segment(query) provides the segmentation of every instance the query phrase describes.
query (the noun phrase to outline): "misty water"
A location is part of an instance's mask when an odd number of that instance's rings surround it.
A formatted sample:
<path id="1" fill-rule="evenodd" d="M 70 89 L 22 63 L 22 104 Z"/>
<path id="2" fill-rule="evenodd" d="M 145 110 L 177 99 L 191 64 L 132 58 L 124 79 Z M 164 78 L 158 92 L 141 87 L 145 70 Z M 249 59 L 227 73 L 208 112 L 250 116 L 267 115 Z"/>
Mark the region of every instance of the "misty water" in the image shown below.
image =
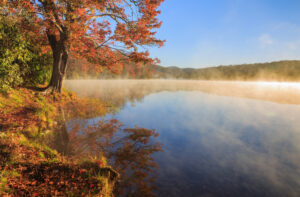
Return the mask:
<path id="1" fill-rule="evenodd" d="M 102 100 L 114 110 L 103 117 L 97 117 L 85 121 L 87 125 L 102 119 L 106 120 L 115 119 L 121 122 L 124 128 L 139 128 L 154 129 L 160 135 L 152 140 L 161 143 L 163 151 L 153 152 L 154 161 L 158 164 L 158 168 L 152 173 L 158 177 L 153 181 L 157 189 L 153 192 L 158 196 L 300 196 L 300 87 L 299 83 L 225 82 L 159 80 L 102 80 L 88 81 L 65 81 L 65 87 L 83 97 L 97 98 Z"/>

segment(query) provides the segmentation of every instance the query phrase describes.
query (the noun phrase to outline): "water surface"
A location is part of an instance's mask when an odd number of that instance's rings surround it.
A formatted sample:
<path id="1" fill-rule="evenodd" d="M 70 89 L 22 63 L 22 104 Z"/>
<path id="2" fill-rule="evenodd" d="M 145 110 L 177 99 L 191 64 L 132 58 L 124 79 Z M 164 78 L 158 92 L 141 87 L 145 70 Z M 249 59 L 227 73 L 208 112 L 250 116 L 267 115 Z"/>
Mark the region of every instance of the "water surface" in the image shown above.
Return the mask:
<path id="1" fill-rule="evenodd" d="M 106 80 L 104 81 L 66 81 L 65 86 L 69 89 L 76 92 L 81 96 L 100 98 L 119 110 L 105 116 L 105 120 L 116 119 L 121 122 L 123 128 L 145 128 L 156 131 L 160 135 L 152 139 L 162 144 L 163 152 L 153 152 L 154 161 L 158 164 L 159 168 L 153 172 L 158 177 L 153 181 L 157 189 L 154 193 L 158 196 L 300 196 L 300 107 L 300 85 L 296 83 L 245 83 L 223 82 L 152 80 L 129 81 L 121 80 L 114 81 Z M 90 124 L 104 117 L 89 119 L 86 124 Z"/>

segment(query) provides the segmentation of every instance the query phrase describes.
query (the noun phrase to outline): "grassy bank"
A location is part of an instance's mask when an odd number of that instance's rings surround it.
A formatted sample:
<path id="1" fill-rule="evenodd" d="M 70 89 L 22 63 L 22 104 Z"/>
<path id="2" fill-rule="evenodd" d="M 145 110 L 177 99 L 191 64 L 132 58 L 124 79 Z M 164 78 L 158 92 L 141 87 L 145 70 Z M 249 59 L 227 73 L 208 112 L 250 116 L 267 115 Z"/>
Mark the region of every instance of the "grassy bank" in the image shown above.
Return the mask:
<path id="1" fill-rule="evenodd" d="M 80 99 L 70 92 L 65 91 L 62 95 L 52 95 L 46 96 L 41 93 L 26 89 L 21 88 L 19 89 L 14 89 L 5 94 L 0 94 L 0 195 L 15 196 L 112 196 L 113 185 L 118 178 L 118 173 L 108 166 L 104 157 L 81 160 L 67 157 L 50 147 L 48 142 L 54 139 L 55 132 L 65 126 L 59 123 L 73 118 L 84 117 L 86 118 L 101 114 L 105 114 L 107 110 L 103 103 L 97 100 Z"/>

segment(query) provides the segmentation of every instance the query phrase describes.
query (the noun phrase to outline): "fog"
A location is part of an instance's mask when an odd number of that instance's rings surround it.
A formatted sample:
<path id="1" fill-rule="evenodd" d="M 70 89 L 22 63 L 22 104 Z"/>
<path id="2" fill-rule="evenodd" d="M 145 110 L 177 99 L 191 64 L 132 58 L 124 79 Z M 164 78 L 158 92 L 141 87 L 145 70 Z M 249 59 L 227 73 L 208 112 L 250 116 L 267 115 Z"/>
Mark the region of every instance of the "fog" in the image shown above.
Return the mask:
<path id="1" fill-rule="evenodd" d="M 213 94 L 221 96 L 240 97 L 252 99 L 256 99 L 279 103 L 286 104 L 300 104 L 300 83 L 280 82 L 247 82 L 237 81 L 233 82 L 229 81 L 210 81 L 188 80 L 66 80 L 64 84 L 66 88 L 77 93 L 77 96 L 98 98 L 117 106 L 121 106 L 128 101 L 132 102 L 143 99 L 147 95 L 163 91 L 201 91 L 205 93 Z"/>

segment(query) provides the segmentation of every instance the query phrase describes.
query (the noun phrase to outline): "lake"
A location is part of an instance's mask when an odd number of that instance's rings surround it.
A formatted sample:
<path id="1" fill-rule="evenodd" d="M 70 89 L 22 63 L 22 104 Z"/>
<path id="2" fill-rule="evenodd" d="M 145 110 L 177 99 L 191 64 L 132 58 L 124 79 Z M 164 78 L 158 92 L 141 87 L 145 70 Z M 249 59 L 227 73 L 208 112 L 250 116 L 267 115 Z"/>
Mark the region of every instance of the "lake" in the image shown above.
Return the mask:
<path id="1" fill-rule="evenodd" d="M 124 155 L 132 156 L 129 164 L 143 167 L 138 173 L 145 172 L 143 178 L 136 173 L 134 177 L 147 183 L 127 189 L 122 195 L 131 194 L 138 196 L 137 189 L 141 192 L 149 192 L 158 196 L 203 196 L 207 197 L 230 196 L 300 196 L 300 83 L 252 82 L 232 82 L 176 80 L 68 80 L 64 84 L 67 89 L 75 92 L 80 96 L 101 99 L 114 110 L 104 116 L 92 118 L 85 121 L 86 126 L 91 125 L 98 121 L 119 120 L 123 133 L 128 128 L 142 129 L 141 133 L 146 132 L 151 142 L 141 138 L 138 146 L 134 143 L 135 149 L 129 143 L 137 139 L 132 137 L 126 139 L 124 143 L 111 149 L 113 155 L 124 160 Z M 138 151 L 148 163 L 144 164 L 142 160 L 133 163 L 133 151 Z M 119 142 L 127 133 L 114 134 L 115 142 Z M 153 148 L 156 143 L 161 145 L 162 152 Z M 134 172 L 135 167 L 124 171 L 125 173 Z M 145 174 L 150 174 L 152 178 L 150 182 Z M 160 135 L 156 136 L 147 131 L 152 131 Z M 122 182 L 131 182 L 127 179 Z M 134 130 L 135 136 L 139 134 Z M 153 167 L 156 163 L 158 168 Z M 150 164 L 149 168 L 144 166 Z"/>

